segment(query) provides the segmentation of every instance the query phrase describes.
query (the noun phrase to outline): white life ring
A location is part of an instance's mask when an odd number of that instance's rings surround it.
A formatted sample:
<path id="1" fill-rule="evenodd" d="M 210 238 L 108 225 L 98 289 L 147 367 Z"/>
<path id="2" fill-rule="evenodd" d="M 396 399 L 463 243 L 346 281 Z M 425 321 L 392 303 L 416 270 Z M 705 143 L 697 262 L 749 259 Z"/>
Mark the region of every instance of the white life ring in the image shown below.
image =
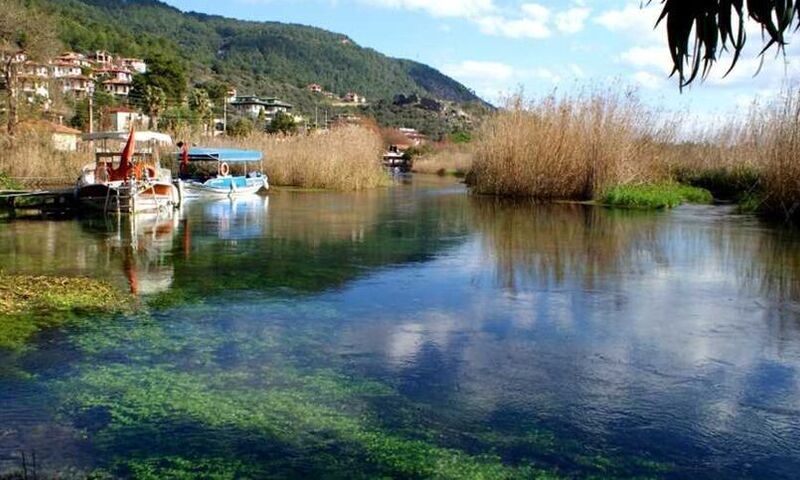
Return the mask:
<path id="1" fill-rule="evenodd" d="M 220 172 L 219 172 L 221 176 L 228 176 L 230 172 L 230 168 L 228 164 L 226 162 L 222 162 L 220 166 Z"/>

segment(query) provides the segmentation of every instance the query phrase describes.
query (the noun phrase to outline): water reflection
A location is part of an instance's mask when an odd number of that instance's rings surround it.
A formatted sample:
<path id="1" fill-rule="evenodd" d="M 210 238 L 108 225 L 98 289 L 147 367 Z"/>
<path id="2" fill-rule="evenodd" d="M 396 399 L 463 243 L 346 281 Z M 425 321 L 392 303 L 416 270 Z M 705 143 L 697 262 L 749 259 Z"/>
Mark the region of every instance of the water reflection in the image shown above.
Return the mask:
<path id="1" fill-rule="evenodd" d="M 151 310 L 141 316 L 87 324 L 44 342 L 18 366 L 36 375 L 30 385 L 50 402 L 69 426 L 86 432 L 86 444 L 58 440 L 86 465 L 152 468 L 199 457 L 241 476 L 264 474 L 322 476 L 463 476 L 465 471 L 524 478 L 542 470 L 567 477 L 792 478 L 800 467 L 800 263 L 798 233 L 769 227 L 720 207 L 688 207 L 657 213 L 609 210 L 579 205 L 539 205 L 468 197 L 458 185 L 411 185 L 363 194 L 284 191 L 242 202 L 193 202 L 173 218 L 141 218 L 134 222 L 13 222 L 0 227 L 0 259 L 10 271 L 85 273 L 109 278 L 140 294 Z M 0 396 L 18 417 L 35 417 L 43 424 L 57 424 L 41 410 L 31 412 L 19 387 L 0 378 Z M 448 465 L 468 466 L 474 470 L 435 470 Z"/>

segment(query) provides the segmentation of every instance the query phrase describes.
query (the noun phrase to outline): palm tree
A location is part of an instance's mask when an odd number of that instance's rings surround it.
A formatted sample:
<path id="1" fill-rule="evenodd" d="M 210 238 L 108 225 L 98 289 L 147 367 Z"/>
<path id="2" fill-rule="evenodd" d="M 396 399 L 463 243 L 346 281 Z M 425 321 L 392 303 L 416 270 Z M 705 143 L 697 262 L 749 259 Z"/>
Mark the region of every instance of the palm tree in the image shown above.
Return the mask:
<path id="1" fill-rule="evenodd" d="M 212 108 L 213 106 L 207 90 L 199 88 L 195 88 L 192 92 L 190 99 L 190 108 L 196 112 L 203 126 L 205 132 L 207 132 L 207 128 L 212 116 Z"/>
<path id="2" fill-rule="evenodd" d="M 144 90 L 143 95 L 143 102 L 148 115 L 150 116 L 150 129 L 157 129 L 158 123 L 158 118 L 160 114 L 166 107 L 166 95 L 163 89 L 157 86 L 151 85 L 147 85 Z"/>
<path id="3" fill-rule="evenodd" d="M 660 0 L 664 7 L 657 23 L 665 22 L 667 32 L 669 48 L 674 67 L 672 75 L 679 75 L 681 88 L 691 83 L 700 75 L 704 77 L 708 74 L 720 51 L 730 50 L 734 56 L 730 69 L 734 68 L 746 42 L 745 21 L 753 21 L 761 27 L 763 34 L 763 45 L 762 54 L 774 46 L 782 52 L 786 44 L 786 33 L 791 29 L 800 28 L 800 3 L 791 0 Z"/>

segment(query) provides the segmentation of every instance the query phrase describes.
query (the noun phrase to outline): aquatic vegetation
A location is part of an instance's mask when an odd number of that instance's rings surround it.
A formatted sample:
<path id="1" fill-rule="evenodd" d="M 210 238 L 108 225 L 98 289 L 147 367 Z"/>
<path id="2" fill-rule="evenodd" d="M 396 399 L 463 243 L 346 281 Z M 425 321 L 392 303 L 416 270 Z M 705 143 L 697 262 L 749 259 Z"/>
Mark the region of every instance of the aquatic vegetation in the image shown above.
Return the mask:
<path id="1" fill-rule="evenodd" d="M 131 299 L 106 283 L 86 278 L 16 275 L 0 273 L 0 348 L 13 349 L 23 348 L 30 337 L 44 328 L 61 326 L 76 320 L 81 313 L 114 313 L 124 311 L 130 308 L 132 304 Z"/>
<path id="2" fill-rule="evenodd" d="M 143 425 L 155 425 L 179 417 L 213 430 L 234 429 L 262 436 L 262 442 L 275 448 L 293 451 L 325 451 L 330 440 L 340 444 L 342 461 L 363 461 L 362 469 L 410 478 L 535 478 L 540 471 L 530 466 L 511 467 L 492 455 L 470 455 L 461 451 L 399 436 L 376 427 L 364 407 L 363 397 L 394 394 L 381 385 L 345 377 L 331 372 L 319 371 L 310 376 L 287 369 L 268 369 L 250 374 L 218 372 L 211 374 L 177 372 L 166 367 L 133 368 L 124 364 L 86 367 L 77 380 L 61 385 L 74 415 L 98 410 L 108 412 L 109 424 L 97 433 L 99 445 L 113 442 L 116 437 L 124 438 L 126 430 Z M 139 456 L 135 464 L 158 468 L 159 461 Z M 336 473 L 341 466 L 323 464 L 312 467 L 319 472 L 332 468 L 329 473 Z M 253 458 L 249 468 L 270 469 L 269 463 L 260 465 Z M 187 478 L 196 464 L 183 461 Z M 176 462 L 168 462 L 168 468 L 176 468 Z M 165 474 L 168 470 L 157 470 L 156 474 Z"/>
<path id="3" fill-rule="evenodd" d="M 709 191 L 701 188 L 673 183 L 664 183 L 660 184 L 641 184 L 616 186 L 609 189 L 604 193 L 601 202 L 607 205 L 632 208 L 653 209 L 673 208 L 684 203 L 690 203 L 707 204 L 713 202 L 713 197 Z"/>

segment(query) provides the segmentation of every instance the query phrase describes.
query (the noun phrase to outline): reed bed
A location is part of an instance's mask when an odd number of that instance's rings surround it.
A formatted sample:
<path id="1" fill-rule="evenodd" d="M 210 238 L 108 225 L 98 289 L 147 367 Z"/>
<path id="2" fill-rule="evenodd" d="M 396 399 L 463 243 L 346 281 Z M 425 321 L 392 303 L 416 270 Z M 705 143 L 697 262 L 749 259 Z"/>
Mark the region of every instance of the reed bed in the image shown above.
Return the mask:
<path id="1" fill-rule="evenodd" d="M 0 135 L 0 174 L 7 179 L 9 184 L 31 187 L 61 185 L 73 183 L 77 177 L 81 167 L 93 161 L 91 153 L 87 151 L 69 152 L 56 151 L 53 145 L 50 134 L 35 132 L 21 132 L 13 138 L 6 135 Z"/>
<path id="2" fill-rule="evenodd" d="M 390 185 L 390 179 L 382 167 L 380 159 L 383 148 L 380 136 L 372 130 L 358 126 L 347 126 L 327 131 L 322 131 L 306 135 L 286 136 L 255 133 L 245 137 L 220 137 L 204 142 L 216 146 L 261 150 L 265 156 L 264 167 L 272 184 L 276 185 L 318 189 L 327 189 L 343 191 L 354 191 Z"/>
<path id="3" fill-rule="evenodd" d="M 785 92 L 785 93 L 771 104 L 766 106 L 754 119 L 750 124 L 751 136 L 760 136 L 761 140 L 754 150 L 758 157 L 752 161 L 760 163 L 761 184 L 758 207 L 763 214 L 788 220 L 800 220 L 800 145 L 800 91 Z"/>
<path id="4" fill-rule="evenodd" d="M 674 139 L 674 123 L 643 106 L 633 94 L 608 90 L 563 97 L 551 96 L 537 102 L 527 101 L 520 96 L 511 100 L 507 108 L 494 115 L 479 132 L 470 182 L 475 193 L 548 199 L 589 200 L 600 196 L 608 188 L 615 185 L 663 181 L 669 177 L 667 145 Z"/>

